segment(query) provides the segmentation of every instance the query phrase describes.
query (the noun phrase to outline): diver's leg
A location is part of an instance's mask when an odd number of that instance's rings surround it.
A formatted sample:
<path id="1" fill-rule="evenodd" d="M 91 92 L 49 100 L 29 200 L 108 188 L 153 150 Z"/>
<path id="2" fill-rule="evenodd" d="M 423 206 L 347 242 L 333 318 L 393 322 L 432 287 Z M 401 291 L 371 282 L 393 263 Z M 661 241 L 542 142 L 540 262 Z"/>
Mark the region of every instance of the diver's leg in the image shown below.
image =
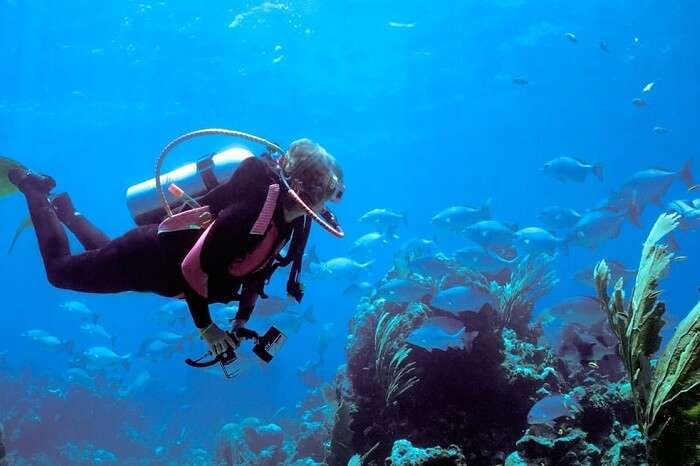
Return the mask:
<path id="1" fill-rule="evenodd" d="M 105 246 L 111 239 L 80 213 L 76 211 L 68 194 L 69 193 L 61 193 L 52 199 L 51 202 L 55 209 L 58 217 L 63 223 L 76 237 L 86 250 L 94 250 Z"/>
<path id="2" fill-rule="evenodd" d="M 40 251 L 50 282 L 52 264 L 60 258 L 70 256 L 69 242 L 62 225 L 58 218 L 54 209 L 48 199 L 49 192 L 55 186 L 55 182 L 50 178 L 39 175 L 20 169 L 12 169 L 8 174 L 9 179 L 25 196 L 38 241 Z"/>

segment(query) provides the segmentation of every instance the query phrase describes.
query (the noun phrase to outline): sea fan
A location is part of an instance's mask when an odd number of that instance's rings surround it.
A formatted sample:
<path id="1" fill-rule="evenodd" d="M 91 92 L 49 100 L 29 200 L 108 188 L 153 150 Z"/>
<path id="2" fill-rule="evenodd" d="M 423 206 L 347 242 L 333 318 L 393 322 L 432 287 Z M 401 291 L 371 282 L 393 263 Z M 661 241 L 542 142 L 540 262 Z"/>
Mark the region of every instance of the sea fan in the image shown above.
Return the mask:
<path id="1" fill-rule="evenodd" d="M 396 341 L 401 334 L 403 328 L 407 322 L 407 318 L 401 314 L 397 314 L 392 317 L 387 313 L 383 313 L 379 318 L 375 332 L 375 368 L 378 381 L 385 391 L 385 402 L 388 406 L 397 398 L 418 383 L 419 379 L 413 375 L 415 371 L 415 362 L 406 362 L 412 350 L 401 342 Z"/>
<path id="2" fill-rule="evenodd" d="M 553 258 L 545 254 L 537 254 L 523 257 L 512 274 L 509 282 L 495 290 L 499 295 L 499 310 L 504 324 L 509 327 L 513 321 L 519 318 L 529 321 L 530 312 L 537 300 L 548 292 L 557 284 L 558 280 L 552 267 Z"/>
<path id="3" fill-rule="evenodd" d="M 679 218 L 676 214 L 661 214 L 645 242 L 632 298 L 626 310 L 624 304 L 623 279 L 618 279 L 611 298 L 608 294 L 610 271 L 605 261 L 599 262 L 594 273 L 599 297 L 608 315 L 610 326 L 619 339 L 620 354 L 629 375 L 638 424 L 646 435 L 651 463 L 659 465 L 695 465 L 700 463 L 700 439 L 698 435 L 700 411 L 700 303 L 692 310 L 679 326 L 654 366 L 651 358 L 659 350 L 661 342 L 660 332 L 663 327 L 664 303 L 657 300 L 659 296 L 658 281 L 667 270 L 674 256 L 665 245 L 656 243 L 677 227 Z"/>

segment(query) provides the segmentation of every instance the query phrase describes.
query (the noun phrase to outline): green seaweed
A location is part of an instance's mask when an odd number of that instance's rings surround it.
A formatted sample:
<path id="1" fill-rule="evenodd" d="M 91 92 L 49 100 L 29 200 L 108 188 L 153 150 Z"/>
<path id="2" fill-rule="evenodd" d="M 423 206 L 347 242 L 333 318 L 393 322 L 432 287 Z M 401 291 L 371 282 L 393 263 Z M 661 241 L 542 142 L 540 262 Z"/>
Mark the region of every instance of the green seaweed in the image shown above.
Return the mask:
<path id="1" fill-rule="evenodd" d="M 594 272 L 599 298 L 608 316 L 609 324 L 619 341 L 619 351 L 630 380 L 637 421 L 647 440 L 650 465 L 679 466 L 700 464 L 700 368 L 700 302 L 695 306 L 681 323 L 655 363 L 652 359 L 661 346 L 660 332 L 664 325 L 665 304 L 658 299 L 662 292 L 658 289 L 658 282 L 667 271 L 675 256 L 668 246 L 658 243 L 678 226 L 679 215 L 663 213 L 656 222 L 644 244 L 632 298 L 626 308 L 624 303 L 623 278 L 616 282 L 612 296 L 608 294 L 610 271 L 605 261 L 599 262 Z"/>
<path id="2" fill-rule="evenodd" d="M 14 168 L 24 168 L 24 166 L 18 162 L 12 159 L 5 157 L 0 156 L 0 197 L 2 197 L 13 193 L 18 192 L 17 188 L 10 182 L 7 175 L 10 170 Z"/>

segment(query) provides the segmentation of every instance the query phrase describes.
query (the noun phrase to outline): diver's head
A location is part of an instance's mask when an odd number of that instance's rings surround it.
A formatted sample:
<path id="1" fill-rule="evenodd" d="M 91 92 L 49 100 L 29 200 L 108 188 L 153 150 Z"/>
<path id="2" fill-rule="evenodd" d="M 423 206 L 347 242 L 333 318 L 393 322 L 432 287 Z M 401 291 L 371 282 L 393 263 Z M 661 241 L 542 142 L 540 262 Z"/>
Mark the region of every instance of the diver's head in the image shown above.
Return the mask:
<path id="1" fill-rule="evenodd" d="M 280 162 L 283 173 L 291 189 L 298 194 L 305 204 L 316 212 L 321 212 L 328 201 L 336 202 L 340 200 L 344 191 L 343 172 L 336 159 L 321 146 L 305 138 L 293 142 Z M 285 206 L 287 219 L 291 219 L 303 214 L 305 212 L 291 198 Z"/>

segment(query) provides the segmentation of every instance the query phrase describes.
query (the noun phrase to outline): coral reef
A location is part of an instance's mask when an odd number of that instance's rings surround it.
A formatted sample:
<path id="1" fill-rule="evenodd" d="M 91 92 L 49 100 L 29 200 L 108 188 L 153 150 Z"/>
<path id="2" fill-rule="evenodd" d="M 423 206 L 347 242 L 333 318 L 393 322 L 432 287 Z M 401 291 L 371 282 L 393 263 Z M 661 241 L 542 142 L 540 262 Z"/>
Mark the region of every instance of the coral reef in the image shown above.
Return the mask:
<path id="1" fill-rule="evenodd" d="M 0 466 L 7 466 L 7 453 L 6 448 L 4 442 L 4 429 L 1 423 L 0 426 Z"/>
<path id="2" fill-rule="evenodd" d="M 386 459 L 386 466 L 466 466 L 466 461 L 459 447 L 452 445 L 446 449 L 439 447 L 429 448 L 425 449 L 414 447 L 410 441 L 404 439 L 395 441 L 392 449 L 390 457 Z"/>
<path id="3" fill-rule="evenodd" d="M 697 435 L 700 428 L 700 302 L 695 306 L 681 323 L 654 365 L 651 361 L 661 344 L 660 332 L 664 324 L 665 304 L 659 300 L 658 281 L 666 272 L 674 256 L 668 247 L 658 243 L 678 226 L 678 216 L 674 214 L 661 214 L 644 244 L 639 268 L 632 297 L 629 304 L 625 306 L 622 277 L 616 282 L 612 297 L 607 293 L 612 274 L 604 260 L 596 266 L 595 275 L 599 298 L 608 314 L 610 326 L 619 339 L 620 352 L 630 380 L 637 421 L 641 430 L 647 437 L 650 464 L 662 465 L 694 465 L 700 463 L 700 440 Z"/>
<path id="4" fill-rule="evenodd" d="M 263 466 L 273 466 L 282 463 L 286 457 L 283 448 L 284 434 L 281 428 L 275 424 L 263 424 L 256 418 L 247 418 L 238 424 L 229 423 L 221 429 L 216 451 L 216 458 L 219 463 L 229 466 L 244 464 Z"/>

